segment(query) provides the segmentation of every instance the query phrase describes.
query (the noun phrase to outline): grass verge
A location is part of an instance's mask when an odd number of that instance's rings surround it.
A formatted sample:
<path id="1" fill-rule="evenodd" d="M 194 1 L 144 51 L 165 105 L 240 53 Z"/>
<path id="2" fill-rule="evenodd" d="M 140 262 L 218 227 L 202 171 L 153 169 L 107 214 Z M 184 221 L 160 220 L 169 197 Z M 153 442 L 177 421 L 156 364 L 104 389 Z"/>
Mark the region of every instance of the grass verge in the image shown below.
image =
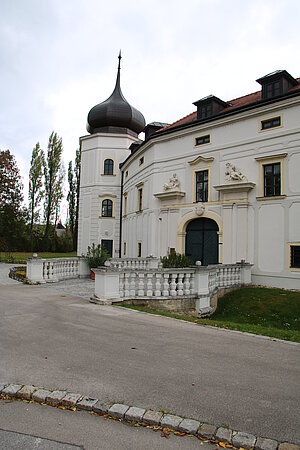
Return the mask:
<path id="1" fill-rule="evenodd" d="M 33 256 L 33 252 L 0 252 L 0 262 L 14 263 L 25 264 L 27 259 Z M 55 258 L 72 257 L 76 256 L 76 252 L 61 253 L 41 252 L 39 254 L 38 252 L 38 257 L 43 258 Z"/>
<path id="2" fill-rule="evenodd" d="M 141 306 L 134 306 L 127 304 L 121 305 L 124 307 L 155 314 L 193 322 L 202 325 L 208 325 L 228 329 L 252 333 L 295 342 L 300 342 L 300 292 L 256 287 L 245 287 L 228 294 L 221 299 L 219 299 L 217 311 L 209 318 L 203 319 L 191 316 L 186 314 L 174 313 Z"/>

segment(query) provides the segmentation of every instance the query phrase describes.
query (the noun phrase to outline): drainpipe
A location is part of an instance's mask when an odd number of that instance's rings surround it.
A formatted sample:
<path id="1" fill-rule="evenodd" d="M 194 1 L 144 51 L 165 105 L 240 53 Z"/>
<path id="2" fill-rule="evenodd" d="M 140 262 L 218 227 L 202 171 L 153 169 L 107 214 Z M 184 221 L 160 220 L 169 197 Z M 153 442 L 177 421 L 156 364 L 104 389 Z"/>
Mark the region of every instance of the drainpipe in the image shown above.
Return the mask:
<path id="1" fill-rule="evenodd" d="M 123 200 L 123 185 L 124 173 L 122 169 L 121 172 L 121 180 L 120 205 L 120 215 L 119 234 L 119 258 L 123 257 L 122 256 L 122 218 Z"/>

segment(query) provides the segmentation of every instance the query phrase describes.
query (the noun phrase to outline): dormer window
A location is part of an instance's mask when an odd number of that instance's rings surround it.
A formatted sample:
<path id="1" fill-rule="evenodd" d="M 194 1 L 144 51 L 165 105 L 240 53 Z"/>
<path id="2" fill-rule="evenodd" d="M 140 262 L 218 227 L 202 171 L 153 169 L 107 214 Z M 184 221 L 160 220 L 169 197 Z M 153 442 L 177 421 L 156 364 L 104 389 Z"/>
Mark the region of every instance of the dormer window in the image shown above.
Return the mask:
<path id="1" fill-rule="evenodd" d="M 212 95 L 209 96 L 204 98 L 198 101 L 193 103 L 197 108 L 197 119 L 206 119 L 211 117 L 217 114 L 223 109 L 229 106 L 229 104 L 216 97 Z"/>
<path id="2" fill-rule="evenodd" d="M 256 80 L 262 87 L 262 99 L 265 100 L 272 99 L 284 94 L 290 89 L 294 86 L 298 84 L 297 80 L 292 77 L 287 71 L 283 70 L 278 70 Z"/>

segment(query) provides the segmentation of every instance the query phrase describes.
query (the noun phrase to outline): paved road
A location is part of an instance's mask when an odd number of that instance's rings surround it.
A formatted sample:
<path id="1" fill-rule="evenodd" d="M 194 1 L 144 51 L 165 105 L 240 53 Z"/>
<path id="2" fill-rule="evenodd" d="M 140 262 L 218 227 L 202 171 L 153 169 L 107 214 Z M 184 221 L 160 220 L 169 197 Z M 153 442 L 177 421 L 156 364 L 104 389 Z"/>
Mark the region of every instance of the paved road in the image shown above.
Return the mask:
<path id="1" fill-rule="evenodd" d="M 19 401 L 7 402 L 0 400 L 0 450 L 26 450 L 30 449 L 53 450 L 78 450 L 82 447 L 86 450 L 197 450 L 216 450 L 216 446 L 208 443 L 201 444 L 199 440 L 194 437 L 177 437 L 171 434 L 169 440 L 162 438 L 160 433 L 149 429 L 132 427 L 126 424 L 91 415 L 86 412 L 72 412 L 35 404 L 27 404 Z"/>
<path id="2" fill-rule="evenodd" d="M 162 317 L 158 317 L 114 307 L 102 307 L 90 304 L 84 299 L 57 292 L 50 287 L 28 286 L 13 283 L 0 289 L 0 380 L 63 389 L 83 393 L 103 399 L 147 408 L 162 409 L 218 425 L 225 424 L 234 429 L 251 432 L 258 435 L 300 443 L 299 412 L 300 346 L 218 329 L 207 328 Z"/>

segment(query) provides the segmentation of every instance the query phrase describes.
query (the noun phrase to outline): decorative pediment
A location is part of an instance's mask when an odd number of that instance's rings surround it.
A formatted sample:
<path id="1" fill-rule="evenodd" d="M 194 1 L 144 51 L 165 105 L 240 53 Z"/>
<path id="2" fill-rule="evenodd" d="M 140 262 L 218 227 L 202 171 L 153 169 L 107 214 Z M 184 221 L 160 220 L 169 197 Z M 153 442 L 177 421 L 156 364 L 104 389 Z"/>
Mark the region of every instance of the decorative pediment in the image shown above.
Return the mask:
<path id="1" fill-rule="evenodd" d="M 195 165 L 202 162 L 207 164 L 208 163 L 212 163 L 214 160 L 214 158 L 212 157 L 207 158 L 203 157 L 201 155 L 199 156 L 193 160 L 188 162 L 191 165 Z"/>

